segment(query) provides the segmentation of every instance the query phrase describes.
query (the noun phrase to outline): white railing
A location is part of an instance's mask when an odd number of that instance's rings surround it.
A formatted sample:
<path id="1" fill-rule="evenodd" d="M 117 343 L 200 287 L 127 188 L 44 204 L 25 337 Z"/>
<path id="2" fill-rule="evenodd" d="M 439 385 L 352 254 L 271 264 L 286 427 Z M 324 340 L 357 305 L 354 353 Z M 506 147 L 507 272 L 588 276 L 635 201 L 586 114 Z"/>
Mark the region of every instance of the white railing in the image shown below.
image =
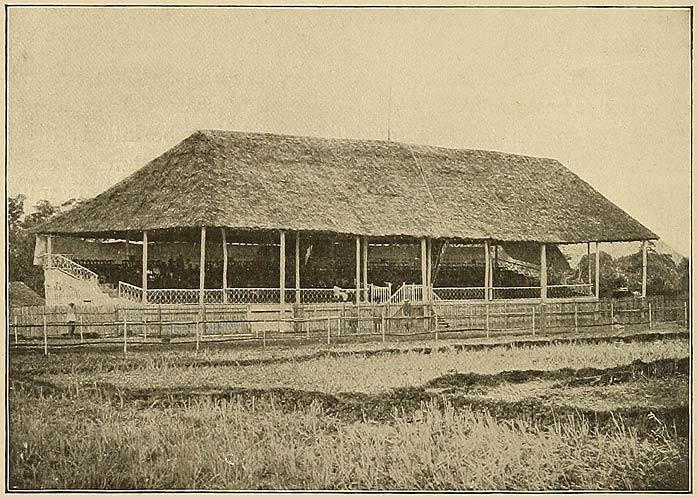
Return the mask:
<path id="1" fill-rule="evenodd" d="M 389 301 L 391 297 L 391 285 L 383 287 L 371 284 L 370 287 L 370 301 L 374 303 L 383 303 Z"/>
<path id="2" fill-rule="evenodd" d="M 98 281 L 98 275 L 92 271 L 76 263 L 67 257 L 61 254 L 44 254 L 44 268 L 56 268 L 71 276 L 78 279 Z"/>
<path id="3" fill-rule="evenodd" d="M 485 291 L 484 287 L 438 287 L 436 288 L 432 288 L 432 294 L 433 300 L 445 300 L 449 301 L 472 300 L 483 300 L 485 296 Z"/>
<path id="4" fill-rule="evenodd" d="M 118 290 L 118 294 L 119 298 L 131 301 L 137 303 L 142 303 L 142 288 L 120 281 L 119 280 Z"/>
<path id="5" fill-rule="evenodd" d="M 404 284 L 390 297 L 389 302 L 392 303 L 402 303 L 407 301 L 414 302 L 419 302 L 423 301 L 423 286 L 416 284 Z"/>

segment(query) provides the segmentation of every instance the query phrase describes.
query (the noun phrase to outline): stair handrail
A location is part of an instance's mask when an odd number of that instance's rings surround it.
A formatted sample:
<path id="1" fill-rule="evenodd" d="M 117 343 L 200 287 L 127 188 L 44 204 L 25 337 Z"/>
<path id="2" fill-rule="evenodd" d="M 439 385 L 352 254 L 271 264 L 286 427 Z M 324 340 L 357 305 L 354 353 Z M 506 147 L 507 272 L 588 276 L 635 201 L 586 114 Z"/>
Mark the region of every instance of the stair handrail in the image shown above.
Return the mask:
<path id="1" fill-rule="evenodd" d="M 62 254 L 50 253 L 52 254 L 44 254 L 44 266 L 48 268 L 57 268 L 65 273 L 78 279 L 98 281 L 98 274 L 75 262 Z"/>
<path id="2" fill-rule="evenodd" d="M 143 289 L 140 287 L 121 281 L 119 281 L 118 290 L 118 294 L 119 298 L 122 298 L 139 304 L 142 300 Z"/>

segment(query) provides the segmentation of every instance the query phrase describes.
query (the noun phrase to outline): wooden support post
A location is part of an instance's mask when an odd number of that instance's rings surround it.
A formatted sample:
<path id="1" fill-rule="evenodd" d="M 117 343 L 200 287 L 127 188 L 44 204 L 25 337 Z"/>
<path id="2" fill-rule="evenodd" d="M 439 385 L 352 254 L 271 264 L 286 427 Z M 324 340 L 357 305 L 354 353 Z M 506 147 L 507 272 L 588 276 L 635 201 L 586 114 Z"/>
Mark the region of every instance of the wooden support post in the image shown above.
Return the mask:
<path id="1" fill-rule="evenodd" d="M 327 344 L 330 345 L 331 343 L 331 317 L 327 317 Z"/>
<path id="2" fill-rule="evenodd" d="M 591 251 L 591 242 L 587 242 L 587 269 L 588 277 L 587 281 L 589 285 L 592 285 L 593 280 L 592 279 L 592 272 Z"/>
<path id="3" fill-rule="evenodd" d="M 356 249 L 355 251 L 356 257 L 355 256 L 356 262 L 356 271 L 355 275 L 356 283 L 356 288 L 355 303 L 358 304 L 360 303 L 360 290 L 361 286 L 360 282 L 361 276 L 361 266 L 360 261 L 361 255 L 360 238 L 357 234 L 355 239 Z"/>
<path id="4" fill-rule="evenodd" d="M 652 328 L 653 323 L 652 322 L 652 305 L 650 301 L 648 304 L 648 314 L 649 324 L 649 328 Z"/>
<path id="5" fill-rule="evenodd" d="M 362 242 L 362 282 L 364 291 L 363 300 L 365 302 L 369 302 L 368 283 L 368 240 L 367 236 L 364 236 Z"/>
<path id="6" fill-rule="evenodd" d="M 44 345 L 44 355 L 48 356 L 47 337 L 47 318 L 45 312 L 43 315 L 43 325 Z"/>
<path id="7" fill-rule="evenodd" d="M 83 331 L 83 316 L 80 316 L 80 343 L 82 343 L 84 342 Z"/>
<path id="8" fill-rule="evenodd" d="M 489 241 L 485 239 L 484 243 L 485 259 L 485 266 L 484 289 L 485 287 L 484 295 L 485 301 L 489 301 L 492 296 L 490 290 L 490 281 L 491 265 L 490 248 Z"/>
<path id="9" fill-rule="evenodd" d="M 15 345 L 19 344 L 18 343 L 18 332 L 17 317 L 15 316 L 13 321 L 14 325 L 14 333 Z"/>
<path id="10" fill-rule="evenodd" d="M 286 279 L 286 235 L 285 231 L 280 231 L 279 266 L 279 287 L 280 291 L 279 302 L 279 310 L 278 331 L 283 332 L 283 319 L 285 315 L 285 301 Z"/>
<path id="11" fill-rule="evenodd" d="M 227 303 L 228 299 L 227 297 L 228 279 L 228 253 L 226 235 L 226 231 L 225 227 L 221 227 L 222 247 L 223 262 L 222 275 L 223 301 L 223 303 Z"/>
<path id="12" fill-rule="evenodd" d="M 483 305 L 485 305 L 485 321 L 486 337 L 489 338 L 490 326 L 490 319 L 489 310 L 490 312 L 489 306 L 489 302 L 487 302 Z"/>
<path id="13" fill-rule="evenodd" d="M 145 229 L 143 232 L 142 265 L 142 277 L 141 281 L 142 289 L 142 302 L 147 305 L 148 299 L 148 283 L 147 278 L 148 256 L 148 233 Z"/>
<path id="14" fill-rule="evenodd" d="M 427 242 L 427 292 L 426 301 L 430 304 L 432 301 L 432 289 L 433 281 L 432 266 L 432 239 L 428 237 Z"/>
<path id="15" fill-rule="evenodd" d="M 200 260 L 199 262 L 200 266 L 199 271 L 199 304 L 201 307 L 204 303 L 205 281 L 205 260 L 206 238 L 206 228 L 201 226 L 200 239 Z"/>
<path id="16" fill-rule="evenodd" d="M 422 237 L 420 241 L 421 251 L 421 283 L 422 295 L 421 302 L 427 302 L 427 290 L 428 286 L 427 273 L 427 239 Z"/>
<path id="17" fill-rule="evenodd" d="M 300 305 L 301 301 L 301 297 L 300 264 L 300 232 L 296 232 L 295 245 L 295 303 Z"/>
<path id="18" fill-rule="evenodd" d="M 128 316 L 124 315 L 123 332 L 123 337 L 124 341 L 123 345 L 123 349 L 124 357 L 127 353 L 127 317 Z"/>
<path id="19" fill-rule="evenodd" d="M 535 308 L 533 303 L 532 310 L 532 333 L 534 337 L 536 333 L 535 330 Z"/>
<path id="20" fill-rule="evenodd" d="M 546 244 L 542 243 L 540 246 L 540 271 L 541 299 L 543 302 L 547 300 L 547 267 L 546 248 Z"/>
<path id="21" fill-rule="evenodd" d="M 598 298 L 601 296 L 599 294 L 600 290 L 600 251 L 599 249 L 600 243 L 596 241 L 595 244 L 595 297 Z"/>
<path id="22" fill-rule="evenodd" d="M 147 312 L 145 309 L 143 312 L 143 342 L 147 342 Z"/>
<path id="23" fill-rule="evenodd" d="M 642 277 L 641 298 L 645 300 L 647 293 L 647 241 L 643 239 L 642 244 Z"/>

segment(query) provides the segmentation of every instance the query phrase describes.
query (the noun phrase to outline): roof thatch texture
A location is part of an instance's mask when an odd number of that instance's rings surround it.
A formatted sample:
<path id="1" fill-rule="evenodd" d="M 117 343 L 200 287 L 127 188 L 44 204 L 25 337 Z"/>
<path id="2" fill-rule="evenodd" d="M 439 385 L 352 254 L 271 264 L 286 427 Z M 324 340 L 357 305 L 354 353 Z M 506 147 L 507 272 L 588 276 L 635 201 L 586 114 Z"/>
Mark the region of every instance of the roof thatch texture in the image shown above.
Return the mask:
<path id="1" fill-rule="evenodd" d="M 18 281 L 8 282 L 8 298 L 10 307 L 20 307 L 44 305 L 45 302 L 43 298 L 25 284 L 25 283 Z"/>
<path id="2" fill-rule="evenodd" d="M 655 235 L 555 160 L 478 150 L 461 150 L 378 141 L 329 139 L 222 131 L 199 131 L 105 192 L 53 220 L 38 230 L 42 233 L 87 234 L 94 235 L 198 226 L 262 229 L 306 230 L 375 236 L 420 236 L 559 243 L 653 239 Z"/>

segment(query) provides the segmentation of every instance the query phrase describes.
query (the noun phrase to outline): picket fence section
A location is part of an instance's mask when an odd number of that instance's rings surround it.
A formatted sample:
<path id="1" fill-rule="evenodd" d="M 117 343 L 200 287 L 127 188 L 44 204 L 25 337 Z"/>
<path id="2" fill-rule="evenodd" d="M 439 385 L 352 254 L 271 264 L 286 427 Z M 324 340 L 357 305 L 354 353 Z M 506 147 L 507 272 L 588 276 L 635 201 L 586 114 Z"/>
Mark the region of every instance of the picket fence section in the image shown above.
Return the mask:
<path id="1" fill-rule="evenodd" d="M 547 303 L 506 301 L 468 302 L 436 300 L 431 303 L 410 303 L 356 304 L 349 302 L 326 304 L 287 304 L 282 312 L 277 305 L 230 304 L 178 305 L 76 306 L 77 321 L 74 326 L 74 335 L 69 335 L 66 306 L 11 308 L 9 318 L 10 344 L 18 346 L 43 346 L 46 353 L 49 345 L 84 344 L 110 342 L 148 344 L 195 341 L 197 348 L 202 340 L 256 340 L 265 345 L 267 341 L 301 338 L 330 342 L 360 337 L 385 341 L 388 337 L 419 336 L 445 336 L 456 333 L 468 335 L 517 333 L 534 334 L 545 332 L 580 330 L 604 327 L 611 329 L 626 325 L 645 325 L 650 327 L 658 323 L 675 323 L 687 327 L 689 323 L 689 302 L 684 299 L 651 297 L 644 299 L 551 302 Z"/>

